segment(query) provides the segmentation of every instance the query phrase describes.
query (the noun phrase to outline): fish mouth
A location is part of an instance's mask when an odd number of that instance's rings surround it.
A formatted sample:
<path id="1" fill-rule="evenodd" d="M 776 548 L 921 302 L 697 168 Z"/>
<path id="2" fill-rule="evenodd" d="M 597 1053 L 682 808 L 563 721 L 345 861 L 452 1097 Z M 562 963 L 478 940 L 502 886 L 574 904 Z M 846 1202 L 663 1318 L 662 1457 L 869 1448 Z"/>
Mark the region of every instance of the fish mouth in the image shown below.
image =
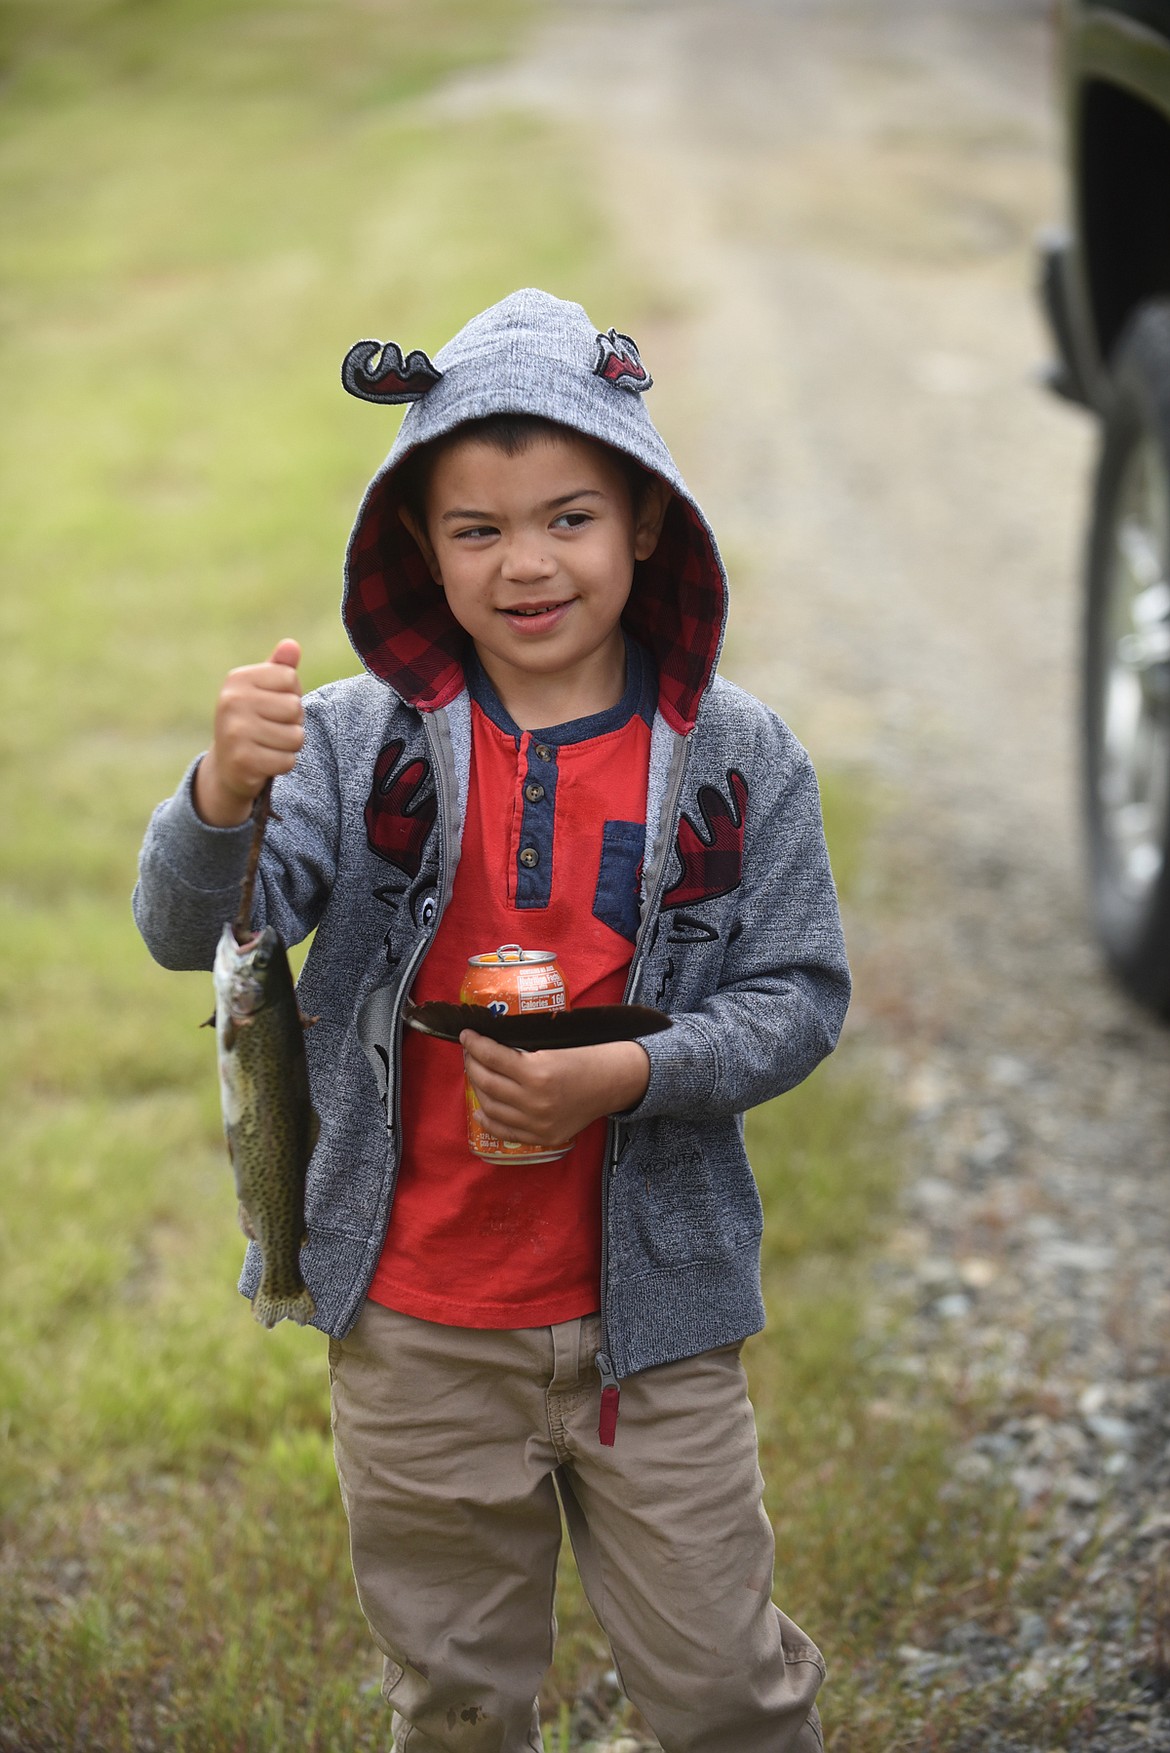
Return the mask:
<path id="1" fill-rule="evenodd" d="M 249 927 L 243 927 L 234 923 L 231 929 L 237 948 L 243 953 L 248 953 L 256 948 L 262 935 L 262 930 L 254 930 Z"/>

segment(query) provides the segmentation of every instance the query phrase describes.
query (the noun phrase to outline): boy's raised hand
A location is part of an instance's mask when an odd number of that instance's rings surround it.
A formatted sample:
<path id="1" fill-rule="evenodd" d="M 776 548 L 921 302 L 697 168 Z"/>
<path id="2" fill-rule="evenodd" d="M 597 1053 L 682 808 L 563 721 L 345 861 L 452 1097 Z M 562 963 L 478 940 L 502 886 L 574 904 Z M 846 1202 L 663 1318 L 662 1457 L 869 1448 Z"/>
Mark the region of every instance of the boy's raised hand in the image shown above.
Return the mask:
<path id="1" fill-rule="evenodd" d="M 645 1093 L 651 1072 L 648 1054 L 635 1040 L 542 1052 L 524 1052 L 503 1045 L 471 1030 L 460 1034 L 466 1071 L 479 1101 L 485 1125 L 501 1139 L 548 1147 L 566 1143 L 595 1119 L 635 1107 Z"/>
<path id="2" fill-rule="evenodd" d="M 302 654 L 296 640 L 282 639 L 267 662 L 234 669 L 228 674 L 217 699 L 212 746 L 195 773 L 194 803 L 200 817 L 211 826 L 238 826 L 248 819 L 255 798 L 268 780 L 292 770 L 304 740 L 301 694 L 296 668 Z"/>

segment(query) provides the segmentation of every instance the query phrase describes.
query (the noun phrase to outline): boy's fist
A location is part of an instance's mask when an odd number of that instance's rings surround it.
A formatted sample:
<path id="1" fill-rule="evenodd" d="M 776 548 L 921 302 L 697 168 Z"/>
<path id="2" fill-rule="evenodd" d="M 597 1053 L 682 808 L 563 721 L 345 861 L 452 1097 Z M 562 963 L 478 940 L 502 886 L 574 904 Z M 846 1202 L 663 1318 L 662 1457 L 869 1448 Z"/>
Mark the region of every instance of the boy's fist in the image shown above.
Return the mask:
<path id="1" fill-rule="evenodd" d="M 300 685 L 296 670 L 301 654 L 297 641 L 287 638 L 279 642 L 268 662 L 234 669 L 229 673 L 217 698 L 212 746 L 195 773 L 194 802 L 201 819 L 213 826 L 235 826 L 246 822 L 255 798 L 268 780 L 293 769 L 304 738 Z"/>
<path id="2" fill-rule="evenodd" d="M 501 1139 L 551 1148 L 569 1141 L 596 1119 L 633 1108 L 643 1097 L 649 1084 L 650 1062 L 646 1051 L 638 1041 L 621 1041 L 553 1051 L 521 1052 L 470 1030 L 460 1034 L 466 1072 L 480 1104 L 483 1120 L 491 1132 Z"/>

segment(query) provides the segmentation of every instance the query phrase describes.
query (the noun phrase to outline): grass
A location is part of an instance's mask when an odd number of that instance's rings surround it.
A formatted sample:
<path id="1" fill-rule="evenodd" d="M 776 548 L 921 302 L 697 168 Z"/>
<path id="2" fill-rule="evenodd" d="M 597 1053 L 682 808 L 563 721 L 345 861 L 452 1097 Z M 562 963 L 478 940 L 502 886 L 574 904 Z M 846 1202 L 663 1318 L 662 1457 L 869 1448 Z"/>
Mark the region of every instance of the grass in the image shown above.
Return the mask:
<path id="1" fill-rule="evenodd" d="M 0 361 L 7 390 L 0 444 L 0 549 L 9 586 L 0 602 L 0 803 L 3 1208 L 0 1218 L 0 1746 L 26 1753 L 71 1749 L 342 1753 L 386 1744 L 377 1661 L 353 1596 L 330 1449 L 323 1337 L 254 1327 L 233 1289 L 239 1250 L 218 1117 L 205 976 L 166 975 L 151 965 L 129 922 L 127 895 L 144 819 L 201 743 L 219 675 L 292 632 L 303 641 L 308 686 L 354 667 L 335 609 L 340 557 L 361 486 L 391 438 L 391 419 L 340 394 L 336 367 L 353 338 L 379 334 L 431 349 L 472 311 L 531 282 L 637 317 L 637 286 L 614 259 L 573 139 L 518 117 L 430 120 L 424 96 L 443 73 L 506 51 L 526 13 L 522 0 L 246 0 L 0 0 Z M 868 1323 L 865 1268 L 897 1184 L 898 1128 L 855 1053 L 748 1120 L 768 1214 L 769 1333 L 748 1348 L 780 1555 L 779 1598 L 822 1639 L 835 1673 L 830 1720 L 836 1753 L 950 1745 L 946 1703 L 920 1735 L 887 1653 L 957 1614 L 1001 1612 L 1016 1555 L 1014 1521 L 995 1496 L 956 1495 L 947 1478 L 956 1413 L 892 1378 Z M 549 1745 L 568 1753 L 612 1706 L 606 1649 L 565 1564 L 559 1655 L 547 1691 Z M 860 788 L 840 780 L 825 791 L 834 858 L 847 883 L 866 858 Z"/>

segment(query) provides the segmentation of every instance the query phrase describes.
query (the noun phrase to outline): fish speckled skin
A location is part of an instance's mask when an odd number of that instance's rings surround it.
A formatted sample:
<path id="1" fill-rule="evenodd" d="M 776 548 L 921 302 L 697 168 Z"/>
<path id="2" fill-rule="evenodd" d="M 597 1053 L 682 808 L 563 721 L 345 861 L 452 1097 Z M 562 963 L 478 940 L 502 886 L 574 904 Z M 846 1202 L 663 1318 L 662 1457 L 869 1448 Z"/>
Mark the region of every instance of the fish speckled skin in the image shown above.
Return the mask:
<path id="1" fill-rule="evenodd" d="M 301 1277 L 299 1255 L 305 1236 L 304 1197 L 306 1171 L 317 1133 L 317 1118 L 311 1106 L 302 1024 L 285 950 L 276 931 L 269 926 L 239 946 L 230 923 L 224 927 L 214 965 L 218 1060 L 225 1131 L 234 1172 L 242 1226 L 259 1244 L 264 1260 L 262 1277 L 252 1304 L 255 1319 L 268 1328 L 286 1317 L 303 1324 L 316 1313 L 313 1300 Z"/>

